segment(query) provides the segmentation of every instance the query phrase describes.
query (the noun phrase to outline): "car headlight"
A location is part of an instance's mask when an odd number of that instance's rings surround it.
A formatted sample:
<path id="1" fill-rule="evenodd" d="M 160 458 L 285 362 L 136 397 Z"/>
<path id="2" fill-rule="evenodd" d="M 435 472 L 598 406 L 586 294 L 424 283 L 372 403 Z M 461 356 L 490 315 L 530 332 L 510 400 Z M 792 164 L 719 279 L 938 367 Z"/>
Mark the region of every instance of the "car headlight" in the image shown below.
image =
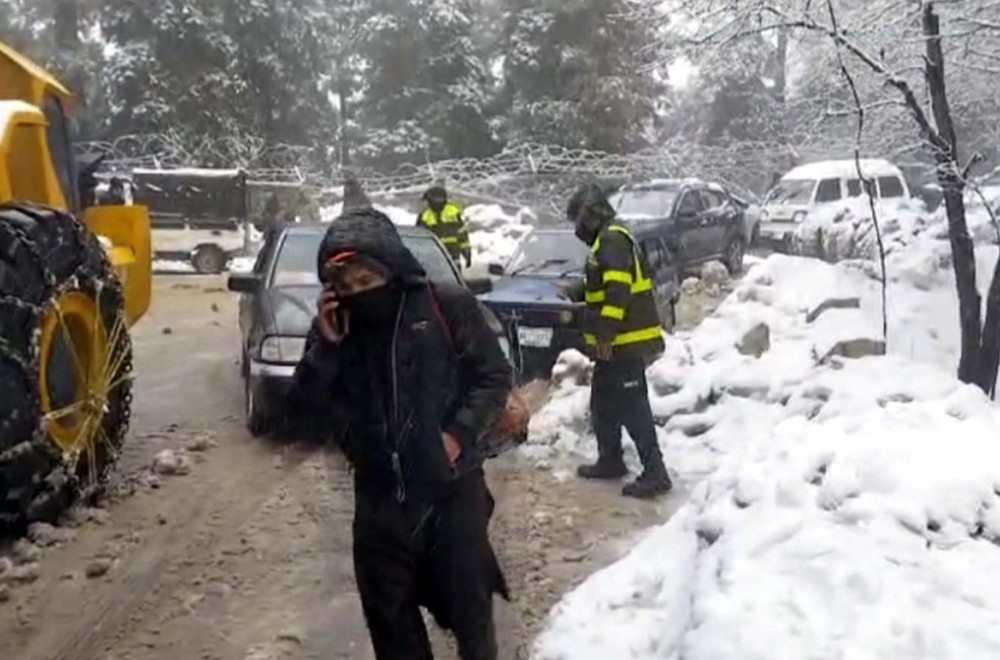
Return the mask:
<path id="1" fill-rule="evenodd" d="M 792 220 L 795 223 L 801 223 L 805 221 L 808 215 L 806 211 L 798 211 L 793 215 Z"/>
<path id="2" fill-rule="evenodd" d="M 304 352 L 306 339 L 302 337 L 278 336 L 267 336 L 260 345 L 260 359 L 265 362 L 292 364 L 299 362 Z"/>

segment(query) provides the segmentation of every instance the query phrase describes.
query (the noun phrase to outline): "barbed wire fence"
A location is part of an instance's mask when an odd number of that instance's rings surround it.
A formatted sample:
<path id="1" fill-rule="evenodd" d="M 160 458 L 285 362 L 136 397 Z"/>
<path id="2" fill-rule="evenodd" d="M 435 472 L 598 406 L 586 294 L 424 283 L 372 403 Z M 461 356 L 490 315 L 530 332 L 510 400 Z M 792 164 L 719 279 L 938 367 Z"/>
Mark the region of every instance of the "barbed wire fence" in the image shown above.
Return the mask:
<path id="1" fill-rule="evenodd" d="M 592 181 L 616 184 L 655 178 L 698 178 L 723 184 L 736 194 L 752 200 L 771 187 L 776 177 L 798 164 L 815 159 L 842 155 L 849 146 L 801 140 L 794 144 L 775 142 L 736 142 L 723 146 L 706 145 L 678 139 L 652 149 L 629 154 L 618 154 L 537 144 L 522 144 L 487 158 L 462 158 L 401 166 L 388 173 L 370 168 L 323 168 L 323 154 L 314 148 L 291 145 L 270 145 L 256 137 L 188 140 L 175 133 L 148 135 L 128 135 L 109 142 L 94 142 L 77 145 L 79 152 L 104 155 L 103 172 L 125 174 L 140 168 L 163 169 L 202 167 L 240 168 L 256 181 L 301 183 L 323 192 L 325 201 L 336 201 L 346 177 L 355 177 L 370 195 L 378 196 L 420 191 L 437 181 L 464 193 L 503 204 L 526 206 L 558 213 L 575 186 Z"/>

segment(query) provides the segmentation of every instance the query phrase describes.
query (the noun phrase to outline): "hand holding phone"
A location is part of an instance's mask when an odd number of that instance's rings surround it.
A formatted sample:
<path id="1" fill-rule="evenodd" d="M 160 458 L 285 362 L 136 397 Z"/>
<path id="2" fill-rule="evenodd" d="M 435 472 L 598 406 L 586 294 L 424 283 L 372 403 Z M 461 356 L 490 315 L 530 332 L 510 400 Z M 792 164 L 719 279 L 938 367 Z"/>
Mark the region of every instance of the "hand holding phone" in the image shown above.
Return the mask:
<path id="1" fill-rule="evenodd" d="M 318 324 L 320 333 L 325 340 L 338 345 L 349 333 L 349 312 L 342 308 L 336 292 L 325 288 L 317 303 L 318 313 Z"/>

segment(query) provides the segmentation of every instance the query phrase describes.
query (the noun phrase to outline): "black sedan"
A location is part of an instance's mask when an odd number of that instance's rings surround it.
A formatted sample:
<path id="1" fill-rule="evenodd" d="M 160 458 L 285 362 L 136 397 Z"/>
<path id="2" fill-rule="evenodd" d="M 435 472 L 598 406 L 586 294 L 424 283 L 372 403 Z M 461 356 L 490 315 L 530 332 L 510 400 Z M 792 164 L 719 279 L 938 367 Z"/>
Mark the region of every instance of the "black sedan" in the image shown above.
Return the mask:
<path id="1" fill-rule="evenodd" d="M 478 297 L 498 317 L 505 328 L 513 353 L 513 362 L 521 383 L 538 378 L 547 379 L 555 362 L 562 351 L 570 349 L 585 350 L 582 330 L 585 312 L 584 295 L 584 268 L 590 249 L 577 239 L 570 229 L 536 229 L 525 237 L 506 266 L 496 264 L 490 265 L 490 273 L 501 278 L 493 284 L 493 290 Z M 677 272 L 658 225 L 633 225 L 633 231 L 654 280 L 654 293 L 664 328 L 671 331 L 674 317 L 674 304 L 678 295 Z"/>
<path id="2" fill-rule="evenodd" d="M 652 223 L 661 225 L 669 247 L 676 257 L 682 271 L 693 273 L 704 263 L 715 260 L 722 261 L 733 275 L 741 271 L 748 242 L 744 225 L 745 206 L 733 199 L 722 186 L 691 179 L 663 179 L 623 186 L 609 198 L 621 220 L 634 226 Z"/>
<path id="3" fill-rule="evenodd" d="M 239 308 L 239 323 L 242 345 L 242 374 L 244 382 L 247 427 L 256 435 L 265 433 L 274 426 L 297 364 L 303 353 L 306 337 L 314 317 L 315 303 L 321 291 L 316 271 L 316 260 L 321 241 L 328 226 L 319 224 L 294 224 L 269 236 L 249 273 L 233 273 L 228 280 L 228 289 L 242 293 Z M 490 290 L 489 280 L 465 281 L 438 239 L 424 229 L 400 227 L 399 231 L 404 243 L 422 265 L 432 281 L 464 284 L 476 293 Z M 502 327 L 495 317 L 484 306 L 483 311 L 509 357 L 510 347 Z"/>

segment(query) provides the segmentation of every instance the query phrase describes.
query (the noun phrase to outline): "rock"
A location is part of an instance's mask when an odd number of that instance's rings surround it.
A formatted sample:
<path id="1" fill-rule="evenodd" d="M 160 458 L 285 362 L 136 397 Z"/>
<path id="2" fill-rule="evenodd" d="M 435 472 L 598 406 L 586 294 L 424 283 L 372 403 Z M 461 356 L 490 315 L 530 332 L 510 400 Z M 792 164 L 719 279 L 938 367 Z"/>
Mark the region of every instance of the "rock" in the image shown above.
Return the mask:
<path id="1" fill-rule="evenodd" d="M 2 579 L 13 570 L 14 566 L 14 562 L 10 558 L 6 557 L 0 557 L 0 579 Z"/>
<path id="2" fill-rule="evenodd" d="M 813 323 L 825 312 L 831 309 L 860 309 L 860 298 L 835 298 L 825 300 L 810 311 L 806 318 L 807 323 Z"/>
<path id="3" fill-rule="evenodd" d="M 759 323 L 747 332 L 737 345 L 738 351 L 743 355 L 752 355 L 759 358 L 770 349 L 770 333 L 769 326 L 765 323 Z"/>
<path id="4" fill-rule="evenodd" d="M 707 285 L 715 285 L 720 286 L 729 281 L 730 275 L 725 265 L 718 261 L 711 261 L 702 266 L 700 274 L 701 280 Z"/>
<path id="5" fill-rule="evenodd" d="M 38 546 L 43 547 L 50 547 L 70 541 L 75 535 L 72 530 L 56 528 L 50 524 L 46 523 L 34 523 L 28 527 L 28 539 Z"/>
<path id="6" fill-rule="evenodd" d="M 700 279 L 693 277 L 685 278 L 681 285 L 681 292 L 683 296 L 692 297 L 698 295 L 703 289 L 703 285 Z"/>
<path id="7" fill-rule="evenodd" d="M 161 514 L 157 514 L 156 519 L 157 524 L 161 526 L 166 525 L 168 521 L 165 515 Z"/>
<path id="8" fill-rule="evenodd" d="M 37 562 L 41 558 L 42 550 L 36 545 L 25 539 L 19 539 L 12 548 L 12 556 L 15 563 L 20 564 L 28 564 Z M 2 574 L 3 570 L 0 570 L 0 574 Z"/>
<path id="9" fill-rule="evenodd" d="M 64 525 L 70 527 L 79 527 L 87 523 L 93 523 L 99 525 L 105 525 L 110 519 L 110 515 L 107 511 L 103 509 L 84 507 L 74 507 L 66 512 L 60 522 Z"/>
<path id="10" fill-rule="evenodd" d="M 721 297 L 723 291 L 721 285 L 714 283 L 710 283 L 712 284 L 707 284 L 704 288 L 705 295 L 711 298 L 716 298 Z"/>
<path id="11" fill-rule="evenodd" d="M 14 567 L 0 575 L 0 581 L 9 584 L 26 584 L 34 582 L 40 577 L 41 573 L 38 562 Z"/>
<path id="12" fill-rule="evenodd" d="M 866 357 L 879 356 L 884 356 L 886 353 L 886 347 L 884 341 L 867 338 L 859 338 L 837 342 L 821 359 L 821 363 L 826 363 L 834 357 L 841 357 L 849 359 L 858 359 Z"/>
<path id="13" fill-rule="evenodd" d="M 207 451 L 218 446 L 218 442 L 214 438 L 212 433 L 202 433 L 190 440 L 185 446 L 185 450 L 196 453 Z"/>
<path id="14" fill-rule="evenodd" d="M 165 335 L 172 335 L 173 331 L 171 327 L 167 326 L 162 329 L 162 334 Z"/>
<path id="15" fill-rule="evenodd" d="M 216 303 L 212 303 L 211 306 L 211 311 L 214 312 L 219 312 L 219 308 L 217 304 Z"/>
<path id="16" fill-rule="evenodd" d="M 301 645 L 305 643 L 305 634 L 297 630 L 292 629 L 280 632 L 276 637 L 276 640 L 280 642 L 291 643 L 298 645 Z"/>
<path id="17" fill-rule="evenodd" d="M 4 584 L 0 584 L 0 603 L 5 603 L 9 601 L 11 597 L 10 592 L 8 586 Z"/>
<path id="18" fill-rule="evenodd" d="M 98 558 L 89 562 L 85 569 L 85 576 L 91 579 L 104 576 L 109 572 L 113 564 L 113 560 L 109 558 Z"/>
<path id="19" fill-rule="evenodd" d="M 154 459 L 152 469 L 155 474 L 167 476 L 180 476 L 189 474 L 191 471 L 191 459 L 184 453 L 166 449 L 158 453 Z"/>

